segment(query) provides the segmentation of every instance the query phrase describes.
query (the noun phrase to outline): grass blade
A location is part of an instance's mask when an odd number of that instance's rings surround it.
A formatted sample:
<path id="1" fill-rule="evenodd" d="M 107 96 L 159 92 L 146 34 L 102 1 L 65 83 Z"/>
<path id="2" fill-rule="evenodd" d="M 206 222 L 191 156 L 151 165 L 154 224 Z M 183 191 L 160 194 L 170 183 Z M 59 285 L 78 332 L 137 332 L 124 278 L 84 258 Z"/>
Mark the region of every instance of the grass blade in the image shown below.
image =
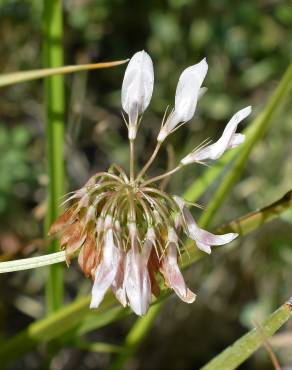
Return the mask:
<path id="1" fill-rule="evenodd" d="M 28 71 L 18 72 L 5 74 L 0 76 L 0 87 L 2 87 L 24 82 L 39 79 L 45 78 L 50 76 L 67 74 L 90 70 L 100 69 L 114 67 L 123 64 L 127 62 L 127 60 L 118 60 L 120 61 L 105 62 L 88 64 L 78 65 L 65 66 L 52 68 L 46 68 Z"/>
<path id="2" fill-rule="evenodd" d="M 271 336 L 285 324 L 292 315 L 292 298 L 291 298 L 277 310 L 269 316 L 261 326 L 261 331 L 255 328 L 243 336 L 232 345 L 226 349 L 207 364 L 200 370 L 231 370 L 235 369 L 253 354 L 263 343 L 264 339 Z"/>

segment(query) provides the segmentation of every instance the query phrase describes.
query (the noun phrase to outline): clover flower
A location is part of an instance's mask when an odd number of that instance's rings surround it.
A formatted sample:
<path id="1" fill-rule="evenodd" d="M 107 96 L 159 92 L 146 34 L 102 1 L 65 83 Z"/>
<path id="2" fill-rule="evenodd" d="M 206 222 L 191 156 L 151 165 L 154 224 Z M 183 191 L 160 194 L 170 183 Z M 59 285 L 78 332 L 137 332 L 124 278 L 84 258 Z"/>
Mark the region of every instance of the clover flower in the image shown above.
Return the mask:
<path id="1" fill-rule="evenodd" d="M 158 277 L 159 273 L 168 287 L 174 290 L 181 300 L 188 303 L 194 302 L 196 296 L 186 285 L 178 264 L 178 257 L 183 249 L 181 241 L 182 234 L 195 241 L 197 248 L 207 253 L 211 253 L 211 246 L 227 244 L 238 236 L 234 233 L 215 235 L 199 227 L 192 216 L 185 201 L 181 198 L 167 193 L 154 184 L 176 172 L 187 164 L 217 159 L 228 149 L 236 146 L 244 141 L 244 135 L 236 133 L 238 123 L 251 113 L 250 107 L 241 110 L 234 115 L 227 125 L 220 139 L 213 144 L 203 145 L 182 159 L 177 167 L 161 175 L 151 178 L 146 178 L 145 174 L 155 158 L 163 141 L 179 126 L 191 120 L 195 112 L 197 101 L 206 89 L 201 87 L 208 68 L 206 60 L 185 69 L 179 79 L 176 92 L 174 109 L 162 123 L 157 139 L 157 144 L 151 157 L 138 174 L 135 174 L 134 143 L 143 113 L 149 104 L 152 96 L 154 76 L 151 58 L 144 50 L 134 55 L 127 66 L 122 87 L 122 106 L 128 117 L 126 121 L 130 146 L 130 176 L 119 165 L 112 165 L 107 172 L 98 172 L 80 189 L 72 193 L 65 202 L 67 208 L 51 227 L 50 235 L 60 233 L 60 245 L 66 252 L 68 263 L 75 253 L 79 251 L 78 262 L 85 275 L 93 279 L 91 308 L 98 307 L 108 289 L 112 290 L 116 297 L 123 306 L 129 305 L 138 316 L 147 313 L 153 295 L 157 297 L 160 292 Z"/>

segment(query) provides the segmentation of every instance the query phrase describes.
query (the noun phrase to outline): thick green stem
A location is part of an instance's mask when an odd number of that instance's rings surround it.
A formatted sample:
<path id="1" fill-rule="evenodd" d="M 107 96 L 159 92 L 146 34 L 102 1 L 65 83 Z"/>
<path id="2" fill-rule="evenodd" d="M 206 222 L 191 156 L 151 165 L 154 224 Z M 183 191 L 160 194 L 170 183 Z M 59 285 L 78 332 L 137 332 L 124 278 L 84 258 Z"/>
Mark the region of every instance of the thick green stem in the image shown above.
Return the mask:
<path id="1" fill-rule="evenodd" d="M 64 108 L 65 104 L 64 79 L 62 75 L 46 78 L 45 83 L 46 113 L 47 119 L 46 133 L 47 145 L 48 181 L 48 205 L 46 221 L 46 229 L 57 217 L 60 211 L 59 204 L 60 198 L 64 192 L 64 155 L 63 151 L 64 141 Z M 43 25 L 44 23 L 43 42 L 43 58 L 45 67 L 58 67 L 63 65 L 63 48 L 62 44 L 63 32 L 62 5 L 61 0 L 45 0 L 44 4 Z M 47 308 L 48 312 L 53 312 L 60 308 L 63 302 L 63 266 L 59 264 L 50 267 L 46 290 L 47 304 Z M 49 247 L 49 252 L 55 252 L 59 249 L 58 242 L 54 240 Z"/>

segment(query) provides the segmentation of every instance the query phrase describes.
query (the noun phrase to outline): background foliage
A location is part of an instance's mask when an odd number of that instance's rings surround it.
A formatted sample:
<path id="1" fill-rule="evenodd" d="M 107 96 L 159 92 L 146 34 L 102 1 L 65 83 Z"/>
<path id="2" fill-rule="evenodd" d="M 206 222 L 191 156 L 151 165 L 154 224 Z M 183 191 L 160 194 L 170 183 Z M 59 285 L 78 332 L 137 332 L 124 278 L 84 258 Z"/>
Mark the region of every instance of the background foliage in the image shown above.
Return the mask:
<path id="1" fill-rule="evenodd" d="M 218 137 L 228 118 L 241 107 L 251 104 L 256 114 L 261 111 L 292 58 L 292 6 L 290 1 L 250 0 L 246 1 L 180 0 L 157 1 L 103 0 L 64 0 L 64 51 L 65 65 L 128 58 L 137 50 L 147 49 L 155 63 L 156 84 L 151 106 L 145 114 L 138 141 L 140 164 L 151 154 L 162 116 L 167 105 L 172 104 L 177 79 L 182 69 L 206 56 L 209 64 L 209 72 L 205 84 L 210 90 L 200 102 L 195 120 L 169 139 L 169 147 L 178 159 L 207 137 Z M 291 230 L 292 214 L 290 210 L 279 219 L 247 236 L 232 247 L 225 247 L 191 267 L 186 273 L 189 283 L 199 295 L 195 305 L 185 305 L 172 296 L 156 318 L 151 334 L 143 342 L 138 352 L 127 365 L 129 369 L 157 369 L 162 367 L 170 369 L 197 369 L 253 326 L 251 319 L 261 320 L 291 295 Z M 47 176 L 45 158 L 45 121 L 43 81 L 33 81 L 1 89 L 0 110 L 0 246 L 3 259 L 24 257 L 38 251 L 43 254 L 47 247 L 42 239 L 46 200 Z M 128 151 L 125 129 L 121 118 L 120 91 L 124 66 L 113 69 L 85 72 L 65 77 L 66 96 L 65 161 L 68 191 L 82 185 L 92 173 L 115 161 L 127 167 Z M 276 200 L 291 188 L 292 178 L 291 156 L 292 110 L 289 101 L 274 118 L 270 130 L 253 150 L 243 174 L 214 219 L 214 226 L 223 224 L 232 219 Z M 42 22 L 43 2 L 36 0 L 1 0 L 0 5 L 0 72 L 5 73 L 42 67 Z M 44 288 L 46 280 L 46 268 L 1 276 L 1 337 L 11 336 L 44 315 Z M 68 344 L 50 348 L 39 348 L 11 364 L 11 369 L 38 369 L 50 365 L 52 369 L 106 369 L 113 356 L 107 353 L 97 354 L 60 338 Z M 87 334 L 86 339 L 95 342 L 107 342 L 120 345 L 135 319 L 132 315 L 123 320 Z M 65 274 L 65 302 L 90 292 L 90 284 L 74 265 Z M 205 169 L 189 167 L 169 184 L 173 192 L 181 194 Z M 243 364 L 242 369 L 265 369 L 271 366 L 267 353 L 263 350 Z M 275 350 L 284 366 L 292 363 L 291 354 L 283 346 Z M 167 153 L 163 151 L 152 173 L 160 172 L 167 164 Z M 206 206 L 217 186 L 215 182 L 199 201 Z"/>

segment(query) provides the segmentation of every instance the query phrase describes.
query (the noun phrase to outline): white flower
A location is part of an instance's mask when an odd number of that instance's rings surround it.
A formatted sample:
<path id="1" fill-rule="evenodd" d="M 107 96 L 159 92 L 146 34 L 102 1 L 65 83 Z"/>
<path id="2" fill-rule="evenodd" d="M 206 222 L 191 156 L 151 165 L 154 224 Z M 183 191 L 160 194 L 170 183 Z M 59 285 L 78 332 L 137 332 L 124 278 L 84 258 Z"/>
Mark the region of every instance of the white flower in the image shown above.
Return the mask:
<path id="1" fill-rule="evenodd" d="M 152 97 L 154 78 L 153 64 L 149 55 L 145 51 L 141 51 L 134 54 L 129 63 L 126 69 L 122 86 L 122 95 L 121 97 L 123 110 L 129 115 L 129 139 L 132 140 L 136 137 L 138 121 L 138 116 L 144 112 L 148 106 Z"/>
<path id="2" fill-rule="evenodd" d="M 240 144 L 245 140 L 245 136 L 236 132 L 238 124 L 244 119 L 251 113 L 251 108 L 252 107 L 248 106 L 235 114 L 228 123 L 225 128 L 222 135 L 218 141 L 210 145 L 203 147 L 198 150 L 191 153 L 181 160 L 181 163 L 185 165 L 195 162 L 201 162 L 208 159 L 215 160 L 219 158 L 227 149 L 236 147 Z"/>
<path id="3" fill-rule="evenodd" d="M 229 243 L 239 235 L 235 233 L 229 233 L 221 235 L 216 235 L 209 232 L 205 230 L 200 228 L 195 221 L 190 212 L 186 206 L 184 200 L 177 196 L 172 197 L 178 205 L 180 209 L 182 218 L 182 222 L 184 222 L 186 227 L 188 237 L 189 237 L 195 241 L 198 248 L 203 251 L 209 254 L 211 253 L 211 246 L 216 245 L 223 245 Z"/>
<path id="4" fill-rule="evenodd" d="M 161 129 L 157 139 L 161 143 L 172 131 L 179 123 L 184 123 L 192 119 L 196 109 L 198 99 L 205 93 L 206 89 L 204 88 L 200 88 L 207 73 L 208 65 L 205 58 L 199 63 L 185 69 L 182 73 L 179 79 L 177 86 L 175 100 L 175 107 L 174 111 L 170 114 L 166 122 Z"/>
<path id="5" fill-rule="evenodd" d="M 134 156 L 134 142 L 140 122 L 140 116 L 149 105 L 152 95 L 154 78 L 152 60 L 146 52 L 142 51 L 135 54 L 130 61 L 125 73 L 122 89 L 122 107 L 128 115 L 128 136 L 130 140 L 130 177 L 120 165 L 112 165 L 108 172 L 102 171 L 97 173 L 80 189 L 70 194 L 64 204 L 71 203 L 62 215 L 54 222 L 49 231 L 50 236 L 60 232 L 60 243 L 62 248 L 66 250 L 66 259 L 68 264 L 75 253 L 79 251 L 78 262 L 85 275 L 94 279 L 90 308 L 97 308 L 106 294 L 107 290 L 111 289 L 117 299 L 124 307 L 129 306 L 138 315 L 144 315 L 150 307 L 152 296 L 159 297 L 160 289 L 158 275 L 162 275 L 166 285 L 173 290 L 184 302 L 193 303 L 196 296 L 186 285 L 178 263 L 178 256 L 184 251 L 179 242 L 183 232 L 196 242 L 197 247 L 209 254 L 213 245 L 221 245 L 231 242 L 239 234 L 231 233 L 216 235 L 200 228 L 194 220 L 183 199 L 169 194 L 154 184 L 179 171 L 185 164 L 218 158 L 228 149 L 239 145 L 244 139 L 244 135 L 235 133 L 239 122 L 250 114 L 252 107 L 247 107 L 234 115 L 227 125 L 220 139 L 215 144 L 202 146 L 183 159 L 178 166 L 158 176 L 147 178 L 146 172 L 156 156 L 164 139 L 181 125 L 193 118 L 199 98 L 207 91 L 202 85 L 207 72 L 208 66 L 205 59 L 199 63 L 184 70 L 179 79 L 176 92 L 174 109 L 162 125 L 153 154 L 136 176 Z"/>

